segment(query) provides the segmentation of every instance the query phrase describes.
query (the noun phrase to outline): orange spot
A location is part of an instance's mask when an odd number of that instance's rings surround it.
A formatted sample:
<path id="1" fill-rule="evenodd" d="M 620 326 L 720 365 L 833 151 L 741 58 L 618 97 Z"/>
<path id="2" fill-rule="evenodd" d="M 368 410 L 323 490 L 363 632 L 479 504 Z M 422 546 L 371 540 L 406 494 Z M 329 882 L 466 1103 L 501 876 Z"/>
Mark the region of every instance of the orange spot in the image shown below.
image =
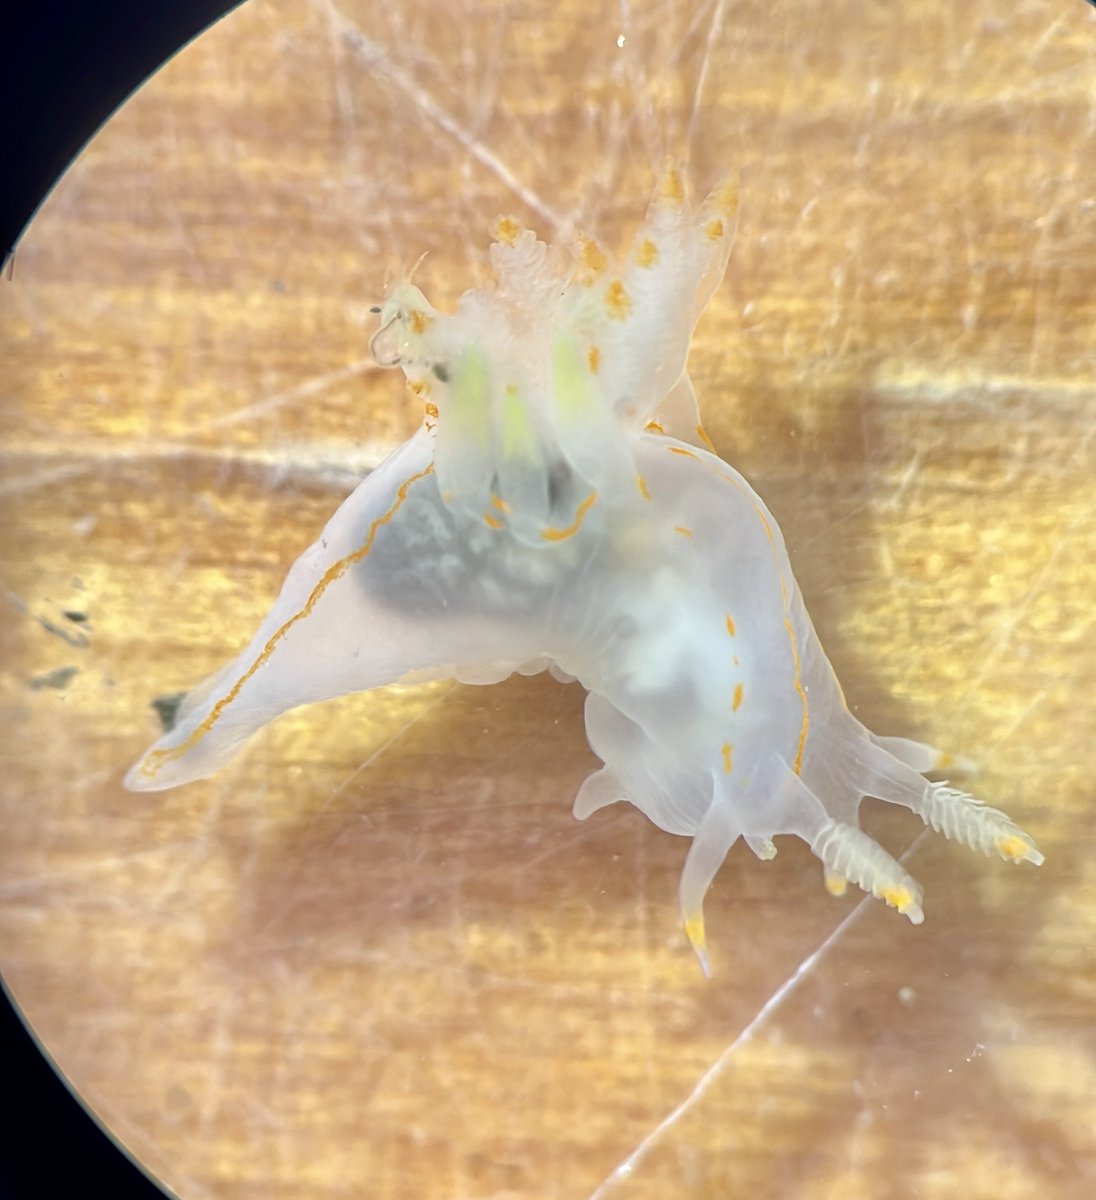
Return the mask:
<path id="1" fill-rule="evenodd" d="M 698 457 L 695 452 L 685 447 L 679 446 L 670 446 L 668 448 L 670 452 L 682 456 L 686 456 L 695 459 L 699 458 Z"/>
<path id="2" fill-rule="evenodd" d="M 734 620 L 728 612 L 726 615 L 726 628 L 729 636 L 734 637 L 736 632 L 736 626 Z"/>
<path id="3" fill-rule="evenodd" d="M 831 896 L 838 897 L 845 895 L 847 888 L 847 880 L 839 874 L 831 871 L 827 868 L 824 872 L 824 885 L 827 891 Z"/>
<path id="4" fill-rule="evenodd" d="M 737 213 L 739 202 L 739 186 L 736 178 L 726 181 L 715 190 L 710 201 L 713 207 L 726 218 L 731 218 Z"/>
<path id="5" fill-rule="evenodd" d="M 637 473 L 636 477 L 636 481 L 638 489 L 643 498 L 648 501 L 652 499 L 645 476 Z"/>
<path id="6" fill-rule="evenodd" d="M 408 380 L 407 385 L 409 391 L 416 396 L 421 398 L 430 394 L 431 389 L 428 381 L 420 379 Z"/>
<path id="7" fill-rule="evenodd" d="M 718 218 L 714 218 L 705 225 L 705 234 L 710 241 L 720 241 L 725 235 L 725 226 L 723 221 Z"/>
<path id="8" fill-rule="evenodd" d="M 504 522 L 489 512 L 485 512 L 483 518 L 486 524 L 491 528 L 497 530 L 504 528 Z"/>
<path id="9" fill-rule="evenodd" d="M 492 494 L 491 501 L 492 506 L 502 513 L 510 513 L 510 505 L 500 497 Z"/>
<path id="10" fill-rule="evenodd" d="M 434 402 L 427 402 L 424 406 L 424 410 L 427 416 L 436 420 L 440 416 L 438 407 Z"/>
<path id="11" fill-rule="evenodd" d="M 742 682 L 738 682 L 735 687 L 732 702 L 732 711 L 737 712 L 741 705 L 743 698 L 744 686 Z"/>
<path id="12" fill-rule="evenodd" d="M 732 765 L 733 747 L 729 742 L 723 744 L 722 748 L 723 769 L 726 774 L 732 773 Z"/>
<path id="13" fill-rule="evenodd" d="M 716 454 L 716 448 L 711 439 L 702 426 L 698 424 L 695 428 L 695 431 L 708 450 Z"/>
<path id="14" fill-rule="evenodd" d="M 1023 838 L 1014 834 L 1003 836 L 995 841 L 995 847 L 1001 856 L 1013 862 L 1019 862 L 1028 857 L 1031 849 Z"/>
<path id="15" fill-rule="evenodd" d="M 664 434 L 665 432 L 664 428 L 658 421 L 651 420 L 646 423 L 645 427 L 645 431 L 660 434 Z"/>
<path id="16" fill-rule="evenodd" d="M 377 535 L 381 528 L 390 523 L 405 502 L 411 486 L 433 473 L 434 467 L 431 463 L 421 471 L 407 478 L 400 486 L 393 502 L 386 512 L 372 522 L 364 541 L 358 549 L 338 560 L 327 569 L 310 594 L 306 603 L 274 632 L 251 664 L 222 698 L 218 700 L 204 720 L 179 745 L 150 753 L 142 766 L 142 775 L 153 778 L 164 762 L 179 758 L 195 745 L 212 729 L 226 708 L 236 700 L 244 686 L 269 659 L 280 642 L 294 625 L 309 616 L 330 585 L 342 577 L 350 568 L 366 558 L 372 549 Z"/>
<path id="17" fill-rule="evenodd" d="M 638 266 L 642 268 L 649 268 L 653 266 L 657 263 L 659 256 L 659 252 L 656 244 L 649 238 L 643 241 L 638 248 L 635 256 L 635 260 Z"/>
<path id="18" fill-rule="evenodd" d="M 626 290 L 620 280 L 613 280 L 608 286 L 605 296 L 606 308 L 609 316 L 614 319 L 625 320 L 631 311 L 631 302 Z"/>
<path id="19" fill-rule="evenodd" d="M 578 505 L 574 521 L 568 526 L 564 528 L 547 527 L 541 531 L 542 539 L 549 541 L 560 541 L 571 537 L 578 531 L 587 513 L 596 501 L 598 492 L 593 491 Z"/>
<path id="20" fill-rule="evenodd" d="M 580 242 L 579 254 L 580 262 L 590 271 L 596 274 L 604 270 L 608 261 L 604 250 L 592 239 L 583 238 Z"/>
<path id="21" fill-rule="evenodd" d="M 425 313 L 420 310 L 413 310 L 409 313 L 411 328 L 415 334 L 423 334 L 432 323 L 432 319 Z"/>
<path id="22" fill-rule="evenodd" d="M 588 352 L 588 365 L 591 372 L 596 374 L 599 370 L 601 355 L 599 348 L 593 345 Z"/>
<path id="23" fill-rule="evenodd" d="M 688 527 L 681 525 L 674 526 L 674 531 L 686 537 L 693 538 L 693 531 Z"/>
<path id="24" fill-rule="evenodd" d="M 895 908 L 904 915 L 914 902 L 914 896 L 907 887 L 890 885 L 880 888 L 879 897 L 889 906 Z"/>
<path id="25" fill-rule="evenodd" d="M 675 168 L 669 167 L 665 171 L 660 181 L 656 197 L 663 202 L 676 207 L 684 203 L 685 195 L 683 182 L 679 171 Z"/>
<path id="26" fill-rule="evenodd" d="M 499 217 L 495 225 L 493 233 L 496 241 L 504 245 L 513 246 L 524 230 L 522 225 L 515 218 L 508 216 Z"/>

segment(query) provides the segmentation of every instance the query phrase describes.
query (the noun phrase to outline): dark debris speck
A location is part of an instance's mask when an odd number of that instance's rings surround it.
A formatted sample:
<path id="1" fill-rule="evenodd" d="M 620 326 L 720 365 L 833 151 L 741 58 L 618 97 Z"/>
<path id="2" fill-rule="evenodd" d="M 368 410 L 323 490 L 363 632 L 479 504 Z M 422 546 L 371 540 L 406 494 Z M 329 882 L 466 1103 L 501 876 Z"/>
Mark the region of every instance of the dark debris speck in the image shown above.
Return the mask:
<path id="1" fill-rule="evenodd" d="M 161 723 L 164 732 L 168 732 L 175 727 L 179 707 L 186 698 L 187 692 L 179 692 L 163 694 L 153 699 L 151 705 L 155 710 Z"/>
<path id="2" fill-rule="evenodd" d="M 77 666 L 63 666 L 34 676 L 30 681 L 30 688 L 37 690 L 46 688 L 65 689 L 80 670 Z"/>

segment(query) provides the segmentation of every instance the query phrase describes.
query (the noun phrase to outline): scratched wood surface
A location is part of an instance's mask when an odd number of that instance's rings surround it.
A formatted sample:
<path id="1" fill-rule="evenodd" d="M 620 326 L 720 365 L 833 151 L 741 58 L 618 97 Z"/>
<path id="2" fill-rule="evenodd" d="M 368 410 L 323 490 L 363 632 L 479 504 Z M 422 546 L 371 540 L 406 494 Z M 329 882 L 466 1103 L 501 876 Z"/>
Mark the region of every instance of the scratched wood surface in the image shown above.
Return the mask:
<path id="1" fill-rule="evenodd" d="M 1081 2 L 867 3 L 389 3 L 255 0 L 194 43 L 125 105 L 71 169 L 30 229 L 0 298 L 4 374 L 0 432 L 0 763 L 4 776 L 0 926 L 4 976 L 49 1051 L 117 1139 L 182 1198 L 815 1198 L 1090 1197 L 1096 1182 L 1096 807 L 1092 782 L 1096 480 L 1096 13 Z M 574 223 L 618 242 L 637 220 L 664 154 L 684 156 L 697 189 L 741 169 L 743 216 L 729 275 L 698 332 L 692 363 L 709 430 L 723 454 L 753 480 L 780 520 L 809 606 L 854 708 L 873 728 L 942 743 L 982 762 L 975 790 L 1022 821 L 1048 854 L 1042 870 L 1012 868 L 923 836 L 909 814 L 873 812 L 868 824 L 926 885 L 926 924 L 916 929 L 877 903 L 826 897 L 815 860 L 797 843 L 764 866 L 736 847 L 707 901 L 715 980 L 703 981 L 677 925 L 675 887 L 687 845 L 620 807 L 577 825 L 569 802 L 594 760 L 583 739 L 580 690 L 537 677 L 486 688 L 440 685 L 355 697 L 287 716 L 217 779 L 155 796 L 124 793 L 121 773 L 156 732 L 151 698 L 188 687 L 235 651 L 270 604 L 285 570 L 357 479 L 417 423 L 396 377 L 368 362 L 369 304 L 425 251 L 416 279 L 439 302 L 483 277 L 488 223 L 506 211 L 550 234 Z"/>

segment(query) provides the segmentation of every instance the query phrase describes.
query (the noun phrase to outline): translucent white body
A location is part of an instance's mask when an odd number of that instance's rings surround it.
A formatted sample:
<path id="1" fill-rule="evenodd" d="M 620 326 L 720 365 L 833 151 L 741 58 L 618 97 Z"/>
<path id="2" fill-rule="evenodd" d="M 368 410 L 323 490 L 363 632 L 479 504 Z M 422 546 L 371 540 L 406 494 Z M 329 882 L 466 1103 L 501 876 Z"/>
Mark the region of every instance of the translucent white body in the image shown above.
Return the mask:
<path id="1" fill-rule="evenodd" d="M 504 219 L 491 252 L 498 282 L 464 296 L 455 315 L 439 314 L 410 283 L 396 287 L 383 307 L 373 349 L 379 362 L 400 366 L 427 411 L 422 429 L 358 486 L 290 572 L 275 606 L 242 654 L 187 697 L 172 728 L 134 765 L 125 782 L 135 789 L 163 789 L 212 774 L 260 727 L 290 707 L 394 682 L 448 677 L 478 684 L 548 668 L 587 687 L 586 722 L 590 746 L 605 765 L 586 780 L 574 804 L 580 818 L 611 802 L 628 799 L 663 829 L 693 837 L 679 892 L 686 928 L 705 968 L 702 898 L 733 842 L 742 836 L 761 858 L 772 857 L 776 834 L 797 834 L 823 859 L 827 888 L 840 893 L 848 878 L 920 922 L 921 887 L 856 824 L 865 794 L 903 805 L 945 834 L 1013 861 L 1042 861 L 1032 840 L 1000 812 L 919 774 L 946 765 L 946 757 L 914 741 L 876 737 L 851 715 L 805 610 L 777 525 L 746 480 L 704 447 L 685 361 L 693 325 L 724 271 L 732 237 L 733 194 L 721 188 L 696 213 L 687 205 L 677 172 L 668 171 L 628 257 L 619 264 L 588 241 L 568 256 Z"/>

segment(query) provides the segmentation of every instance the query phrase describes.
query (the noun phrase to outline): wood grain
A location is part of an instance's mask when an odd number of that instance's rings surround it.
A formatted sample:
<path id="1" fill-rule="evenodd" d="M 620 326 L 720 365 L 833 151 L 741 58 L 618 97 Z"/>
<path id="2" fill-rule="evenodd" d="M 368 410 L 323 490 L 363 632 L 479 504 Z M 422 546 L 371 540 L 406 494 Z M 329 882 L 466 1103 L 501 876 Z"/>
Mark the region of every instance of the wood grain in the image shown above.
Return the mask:
<path id="1" fill-rule="evenodd" d="M 0 285 L 5 400 L 0 411 L 0 576 L 8 615 L 0 632 L 3 974 L 45 1045 L 109 1130 L 184 1200 L 355 1196 L 371 1200 L 802 1197 L 812 1200 L 1089 1197 L 1096 1179 L 1096 865 L 1092 774 L 1096 491 L 1096 13 L 1082 3 L 849 3 L 390 3 L 253 0 L 188 48 L 115 115 L 59 185 L 20 246 L 14 281 Z M 916 930 L 878 904 L 827 898 L 807 848 L 788 844 L 770 865 L 736 848 L 707 902 L 716 979 L 703 982 L 676 922 L 675 886 L 686 845 L 621 808 L 575 824 L 569 802 L 589 769 L 579 690 L 536 677 L 484 688 L 393 689 L 290 714 L 217 779 L 145 798 L 121 790 L 122 771 L 156 732 L 151 698 L 190 685 L 234 652 L 269 606 L 285 570 L 351 485 L 417 424 L 396 378 L 368 362 L 369 304 L 425 251 L 416 280 L 439 303 L 484 277 L 488 223 L 505 211 L 551 235 L 578 225 L 618 243 L 637 220 L 666 153 L 684 156 L 697 191 L 740 168 L 744 211 L 729 276 L 700 327 L 691 361 L 710 433 L 774 508 L 818 629 L 856 710 L 873 728 L 946 744 L 981 761 L 976 790 L 1029 827 L 1048 856 L 1042 870 L 1013 869 L 923 837 L 904 814 L 871 813 L 871 826 L 926 885 L 926 924 Z M 63 689 L 46 677 L 79 668 Z"/>

